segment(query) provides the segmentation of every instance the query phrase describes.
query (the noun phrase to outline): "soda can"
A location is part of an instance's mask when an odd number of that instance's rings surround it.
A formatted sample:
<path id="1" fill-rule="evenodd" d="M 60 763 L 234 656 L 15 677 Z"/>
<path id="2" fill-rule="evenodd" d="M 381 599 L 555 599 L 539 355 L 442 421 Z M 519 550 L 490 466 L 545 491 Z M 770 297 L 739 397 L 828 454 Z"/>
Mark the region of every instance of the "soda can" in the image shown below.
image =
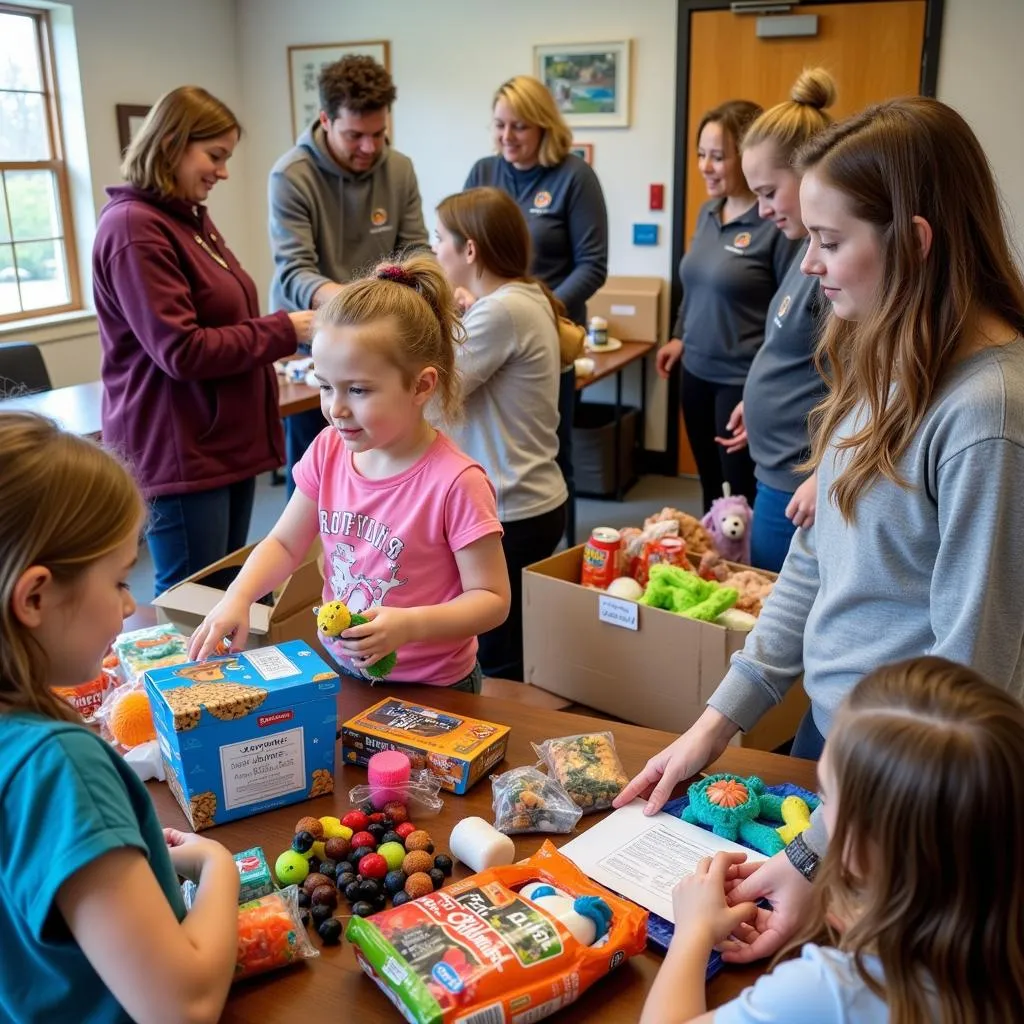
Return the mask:
<path id="1" fill-rule="evenodd" d="M 622 545 L 621 533 L 617 530 L 609 527 L 599 527 L 594 529 L 584 548 L 581 580 L 582 586 L 603 590 L 619 575 L 618 568 L 619 555 Z"/>

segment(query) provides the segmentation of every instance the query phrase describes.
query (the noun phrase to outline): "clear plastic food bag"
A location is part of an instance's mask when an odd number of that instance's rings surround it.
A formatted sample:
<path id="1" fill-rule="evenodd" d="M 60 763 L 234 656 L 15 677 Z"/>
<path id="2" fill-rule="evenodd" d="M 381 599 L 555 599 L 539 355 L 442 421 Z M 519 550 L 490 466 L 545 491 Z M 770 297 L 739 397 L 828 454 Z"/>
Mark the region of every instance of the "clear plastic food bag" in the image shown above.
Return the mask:
<path id="1" fill-rule="evenodd" d="M 310 941 L 305 927 L 302 923 L 298 903 L 298 885 L 292 885 L 238 907 L 238 943 L 234 979 L 236 981 L 283 967 L 300 960 L 314 958 L 320 955 Z"/>
<path id="2" fill-rule="evenodd" d="M 443 807 L 445 801 L 439 795 L 441 784 L 439 779 L 426 769 L 413 770 L 407 783 L 389 784 L 388 788 L 400 794 L 394 798 L 399 802 L 405 804 L 412 816 L 418 818 L 433 816 L 439 813 Z M 360 806 L 371 801 L 374 788 L 367 784 L 361 784 L 349 789 L 349 802 L 354 806 Z"/>
<path id="3" fill-rule="evenodd" d="M 628 781 L 616 751 L 613 736 L 610 731 L 575 735 L 546 740 L 541 745 L 533 744 L 536 754 L 546 763 L 549 772 L 565 789 L 575 804 L 586 814 L 607 809 Z"/>
<path id="4" fill-rule="evenodd" d="M 555 780 L 542 772 L 535 766 L 522 766 L 491 777 L 493 798 L 492 803 L 495 815 L 495 828 L 507 835 L 533 832 L 556 833 L 568 833 L 573 831 L 583 813 L 565 789 Z"/>

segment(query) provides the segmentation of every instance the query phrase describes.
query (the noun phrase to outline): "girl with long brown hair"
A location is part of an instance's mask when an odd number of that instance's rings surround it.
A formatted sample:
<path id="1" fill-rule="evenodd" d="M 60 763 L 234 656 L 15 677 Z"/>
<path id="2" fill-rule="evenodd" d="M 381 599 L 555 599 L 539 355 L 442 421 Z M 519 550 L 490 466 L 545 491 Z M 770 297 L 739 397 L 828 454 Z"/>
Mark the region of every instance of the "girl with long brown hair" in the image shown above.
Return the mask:
<path id="1" fill-rule="evenodd" d="M 693 1021 L 739 1024 L 750 1021 L 819 1024 L 919 1024 L 999 1024 L 1018 1019 L 1024 1002 L 1024 898 L 1019 871 L 1024 855 L 1024 706 L 970 669 L 941 658 L 923 657 L 877 669 L 856 686 L 840 709 L 818 766 L 823 818 L 831 843 L 814 884 L 812 909 L 803 933 L 788 948 L 800 957 L 782 962 L 734 1001 L 705 1016 L 703 969 L 713 942 L 729 947 L 731 935 L 757 934 L 756 921 L 769 915 L 750 902 L 728 904 L 725 893 L 743 867 L 743 854 L 720 854 L 677 884 L 673 897 L 678 930 L 648 1000 L 641 1024 Z"/>
<path id="2" fill-rule="evenodd" d="M 750 728 L 802 674 L 811 706 L 794 740 L 794 752 L 816 758 L 844 696 L 862 675 L 892 660 L 934 653 L 971 666 L 1018 698 L 1024 695 L 1024 619 L 1019 612 L 1024 563 L 1024 285 L 1010 250 L 993 175 L 978 140 L 961 116 L 939 101 L 918 97 L 883 103 L 816 135 L 799 154 L 801 216 L 812 240 L 802 266 L 817 277 L 833 311 L 818 348 L 829 392 L 813 416 L 811 463 L 818 475 L 817 516 L 813 529 L 798 531 L 772 595 L 747 642 L 695 726 L 654 758 L 620 795 L 619 802 L 649 794 L 648 812 L 659 809 L 676 784 L 716 758 L 736 731 Z M 809 878 L 827 844 L 818 820 L 810 831 L 755 871 L 739 891 L 739 899 L 771 898 L 776 909 L 765 933 L 731 958 L 751 959 L 774 952 L 805 914 Z"/>
<path id="3" fill-rule="evenodd" d="M 522 639 L 522 568 L 553 554 L 565 529 L 567 488 L 558 464 L 560 348 L 558 324 L 566 309 L 547 287 L 529 275 L 530 237 L 524 215 L 511 197 L 499 189 L 485 186 L 447 197 L 438 207 L 435 253 L 452 286 L 467 290 L 474 300 L 462 319 L 467 338 L 456 354 L 465 401 L 464 420 L 450 428 L 454 442 L 484 467 L 496 491 L 511 589 L 511 607 L 507 621 L 480 637 L 480 662 L 486 675 L 520 680 L 524 678 Z"/>

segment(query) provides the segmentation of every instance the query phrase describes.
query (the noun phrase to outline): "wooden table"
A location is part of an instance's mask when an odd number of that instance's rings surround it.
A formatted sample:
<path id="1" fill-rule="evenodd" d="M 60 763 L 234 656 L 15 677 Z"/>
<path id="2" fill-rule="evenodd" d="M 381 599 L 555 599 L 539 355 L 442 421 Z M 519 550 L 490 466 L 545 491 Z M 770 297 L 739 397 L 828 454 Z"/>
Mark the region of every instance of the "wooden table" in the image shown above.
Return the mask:
<path id="1" fill-rule="evenodd" d="M 101 434 L 101 417 L 103 386 L 101 380 L 0 400 L 0 412 L 29 411 L 53 418 L 67 431 L 83 436 L 99 438 Z M 279 408 L 282 418 L 320 407 L 319 389 L 300 383 L 285 382 L 279 379 Z"/>
<path id="2" fill-rule="evenodd" d="M 338 947 L 324 949 L 315 933 L 312 940 L 322 954 L 316 960 L 234 986 L 222 1019 L 237 1024 L 290 1024 L 298 1019 L 370 1021 L 400 1021 L 399 1014 L 360 970 L 347 939 Z M 511 727 L 507 759 L 500 770 L 536 761 L 529 741 L 609 728 L 608 721 L 526 706 L 515 702 L 425 687 L 388 687 L 386 693 L 426 702 L 438 708 L 506 724 Z M 339 747 L 335 794 L 214 828 L 206 833 L 236 852 L 259 844 L 271 863 L 290 843 L 295 822 L 304 815 L 342 814 L 349 808 L 348 789 L 366 781 L 366 770 L 342 765 Z M 650 951 L 629 961 L 589 990 L 580 1000 L 551 1018 L 561 1022 L 606 1022 L 620 1024 L 636 1020 L 662 958 Z M 771 785 L 789 781 L 814 790 L 814 763 L 730 746 L 713 770 L 757 775 Z M 445 804 L 439 816 L 416 822 L 430 831 L 439 851 L 446 850 L 449 832 L 460 819 L 474 814 L 493 821 L 490 784 L 482 780 L 463 798 L 444 793 Z M 652 754 L 676 737 L 670 734 L 628 725 L 613 724 L 617 748 L 627 774 L 634 775 Z M 708 984 L 709 1005 L 713 1007 L 729 1001 L 761 973 L 761 967 L 728 967 Z M 338 698 L 339 721 L 347 719 L 379 699 L 382 691 L 347 683 Z M 165 785 L 148 784 L 163 824 L 187 829 L 185 819 Z M 516 836 L 517 856 L 527 857 L 540 847 L 544 836 Z M 602 816 L 594 815 L 581 819 L 583 827 L 592 824 Z M 455 878 L 470 873 L 461 865 L 456 865 Z M 557 846 L 572 837 L 550 836 Z M 348 907 L 343 899 L 338 916 Z"/>

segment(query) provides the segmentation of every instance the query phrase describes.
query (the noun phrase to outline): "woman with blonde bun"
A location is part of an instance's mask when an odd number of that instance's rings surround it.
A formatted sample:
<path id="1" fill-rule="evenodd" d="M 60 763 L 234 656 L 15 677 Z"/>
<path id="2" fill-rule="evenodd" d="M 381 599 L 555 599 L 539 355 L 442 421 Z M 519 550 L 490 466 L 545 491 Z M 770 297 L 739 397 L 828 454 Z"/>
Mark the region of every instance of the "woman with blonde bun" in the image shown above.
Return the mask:
<path id="1" fill-rule="evenodd" d="M 799 469 L 809 453 L 807 416 L 824 394 L 824 383 L 812 360 L 822 317 L 823 299 L 816 278 L 802 274 L 800 265 L 807 250 L 807 231 L 800 217 L 800 177 L 791 164 L 795 150 L 832 122 L 826 111 L 834 102 L 837 88 L 830 74 L 822 68 L 804 69 L 791 90 L 790 99 L 765 111 L 749 126 L 742 143 L 742 167 L 747 181 L 758 198 L 759 215 L 772 222 L 789 241 L 804 241 L 769 306 L 765 327 L 765 341 L 752 362 L 741 400 L 726 426 L 730 435 L 721 442 L 730 452 L 748 445 L 755 468 L 757 499 L 751 539 L 751 564 L 776 572 L 780 570 L 796 528 L 813 525 L 815 509 L 815 479 L 806 469 Z"/>

